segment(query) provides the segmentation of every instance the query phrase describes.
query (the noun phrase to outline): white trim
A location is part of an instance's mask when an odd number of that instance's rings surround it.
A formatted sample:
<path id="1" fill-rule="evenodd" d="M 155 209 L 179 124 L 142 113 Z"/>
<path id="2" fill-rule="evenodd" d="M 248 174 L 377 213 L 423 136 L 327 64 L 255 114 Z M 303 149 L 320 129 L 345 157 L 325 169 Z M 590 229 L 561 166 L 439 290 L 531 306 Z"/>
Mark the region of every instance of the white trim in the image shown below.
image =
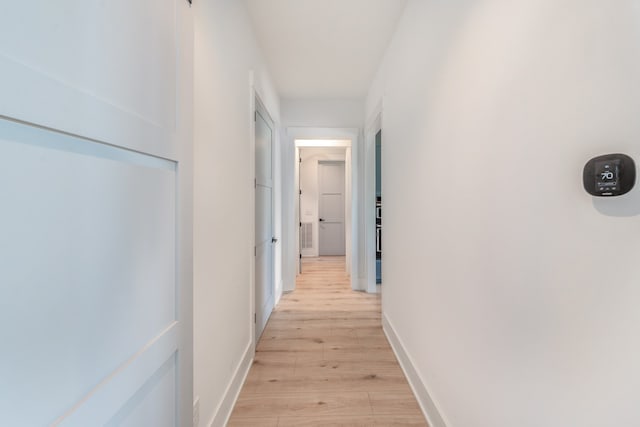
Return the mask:
<path id="1" fill-rule="evenodd" d="M 241 361 L 237 367 L 232 378 L 225 391 L 224 396 L 208 425 L 210 427 L 222 427 L 226 426 L 234 408 L 253 361 L 254 348 L 251 340 L 247 346 Z"/>
<path id="2" fill-rule="evenodd" d="M 372 114 L 365 131 L 364 166 L 364 207 L 363 207 L 365 231 L 364 232 L 365 243 L 364 256 L 364 265 L 365 269 L 364 280 L 365 284 L 363 288 L 370 293 L 377 293 L 376 274 L 376 244 L 375 181 L 375 139 L 376 135 L 382 128 L 382 102 L 380 102 Z"/>
<path id="3" fill-rule="evenodd" d="M 280 290 L 280 292 L 276 292 L 274 305 L 277 306 L 279 303 L 283 293 L 285 293 L 282 291 L 283 287 L 283 282 L 284 281 L 280 280 L 278 285 Z"/>
<path id="4" fill-rule="evenodd" d="M 383 100 L 381 99 L 376 105 L 376 106 L 372 111 L 371 115 L 368 117 L 365 129 L 370 129 L 376 127 L 381 128 L 381 118 L 383 110 Z"/>
<path id="5" fill-rule="evenodd" d="M 178 296 L 176 308 L 179 325 L 179 351 L 177 355 L 177 364 L 178 374 L 177 385 L 178 425 L 186 425 L 193 420 L 194 384 L 194 259 L 193 255 L 194 249 L 193 229 L 194 225 L 194 92 L 194 17 L 189 4 L 189 8 L 183 1 L 181 6 L 176 6 L 177 43 L 176 90 L 176 135 L 179 142 L 177 172 L 177 242 L 177 276 Z"/>
<path id="6" fill-rule="evenodd" d="M 369 293 L 377 293 L 377 290 L 376 290 L 372 292 L 368 289 L 368 285 L 367 278 L 366 276 L 364 277 L 360 277 L 359 280 L 359 289 L 364 290 L 365 290 Z M 366 268 L 366 263 L 365 266 Z"/>
<path id="7" fill-rule="evenodd" d="M 311 147 L 309 148 L 317 147 L 351 147 L 351 140 L 336 140 L 332 139 L 322 140 L 315 140 L 295 139 L 295 147 Z"/>
<path id="8" fill-rule="evenodd" d="M 426 418 L 430 427 L 447 427 L 447 423 L 428 389 L 418 372 L 412 359 L 407 352 L 406 349 L 386 315 L 383 313 L 382 318 L 383 330 L 394 352 L 420 406 L 422 411 Z"/>
<path id="9" fill-rule="evenodd" d="M 254 318 L 256 312 L 255 297 L 255 213 L 255 193 L 254 189 L 255 169 L 255 123 L 254 116 L 256 109 L 256 98 L 258 95 L 255 85 L 255 74 L 253 70 L 249 70 L 249 109 L 248 113 L 249 125 L 249 174 L 247 178 L 247 184 L 251 191 L 248 190 L 250 211 L 254 213 L 250 216 L 250 224 L 247 225 L 251 231 L 248 243 L 248 248 L 249 272 L 250 276 L 249 281 L 250 290 L 249 295 L 250 300 L 249 305 L 250 309 L 248 318 L 250 335 L 250 344 L 253 353 L 257 344 L 255 337 L 255 326 Z"/>

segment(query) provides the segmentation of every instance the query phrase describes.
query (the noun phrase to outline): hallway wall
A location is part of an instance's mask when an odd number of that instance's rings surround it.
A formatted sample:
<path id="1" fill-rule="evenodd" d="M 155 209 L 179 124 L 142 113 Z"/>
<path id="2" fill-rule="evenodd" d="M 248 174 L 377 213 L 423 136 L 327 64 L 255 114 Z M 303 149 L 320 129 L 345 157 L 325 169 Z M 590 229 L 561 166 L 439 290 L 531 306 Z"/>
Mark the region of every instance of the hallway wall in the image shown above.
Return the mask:
<path id="1" fill-rule="evenodd" d="M 640 425 L 637 397 L 640 380 L 638 365 L 640 310 L 640 263 L 640 187 L 620 198 L 594 199 L 581 188 L 584 162 L 597 155 L 615 152 L 627 153 L 640 163 L 640 86 L 636 83 L 640 70 L 640 9 L 635 1 L 560 0 L 436 2 L 410 1 L 366 102 L 368 116 L 383 99 L 385 222 L 385 259 L 383 311 L 390 332 L 397 335 L 421 383 L 435 402 L 448 427 L 621 426 Z"/>
<path id="2" fill-rule="evenodd" d="M 200 398 L 201 425 L 223 425 L 234 396 L 235 381 L 241 380 L 243 365 L 252 354 L 251 344 L 253 316 L 251 285 L 254 253 L 253 227 L 254 222 L 253 153 L 250 125 L 253 119 L 250 70 L 254 71 L 254 86 L 275 122 L 279 124 L 279 101 L 253 34 L 245 3 L 234 0 L 194 1 L 195 23 L 195 141 L 194 296 L 194 396 Z M 280 283 L 280 270 L 277 269 L 276 286 Z M 280 228 L 276 209 L 276 234 Z M 280 245 L 276 245 L 276 260 L 280 255 Z M 275 159 L 279 157 L 276 137 Z M 273 170 L 280 170 L 277 162 Z M 276 186 L 281 177 L 276 175 Z"/>
<path id="3" fill-rule="evenodd" d="M 323 127 L 346 128 L 362 128 L 363 124 L 364 104 L 364 99 L 282 99 L 281 103 L 283 123 L 285 127 Z"/>

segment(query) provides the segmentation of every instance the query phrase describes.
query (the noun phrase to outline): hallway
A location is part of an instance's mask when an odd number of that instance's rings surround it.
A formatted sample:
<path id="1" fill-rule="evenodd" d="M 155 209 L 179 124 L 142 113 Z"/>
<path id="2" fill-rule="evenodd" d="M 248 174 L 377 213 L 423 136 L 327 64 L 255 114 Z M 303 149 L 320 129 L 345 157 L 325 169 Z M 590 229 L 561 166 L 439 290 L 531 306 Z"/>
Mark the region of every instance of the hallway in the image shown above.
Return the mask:
<path id="1" fill-rule="evenodd" d="M 379 425 L 392 426 L 423 426 L 427 425 L 401 369 L 381 328 L 380 296 L 350 291 L 348 276 L 344 271 L 344 257 L 322 257 L 303 260 L 303 274 L 298 277 L 296 291 L 283 296 L 271 317 L 257 348 L 254 361 L 231 417 L 228 426 L 319 426 L 338 425 L 361 426 Z"/>

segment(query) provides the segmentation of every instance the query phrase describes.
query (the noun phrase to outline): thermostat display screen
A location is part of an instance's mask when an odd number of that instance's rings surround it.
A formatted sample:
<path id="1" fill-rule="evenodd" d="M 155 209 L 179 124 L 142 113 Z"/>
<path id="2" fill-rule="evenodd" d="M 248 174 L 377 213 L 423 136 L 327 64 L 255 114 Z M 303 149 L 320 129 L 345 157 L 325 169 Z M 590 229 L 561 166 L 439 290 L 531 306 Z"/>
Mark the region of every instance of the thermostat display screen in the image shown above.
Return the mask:
<path id="1" fill-rule="evenodd" d="M 609 161 L 604 161 L 596 162 L 596 174 L 595 172 L 596 185 L 600 191 L 610 189 L 615 190 L 618 185 L 620 160 L 611 160 Z"/>

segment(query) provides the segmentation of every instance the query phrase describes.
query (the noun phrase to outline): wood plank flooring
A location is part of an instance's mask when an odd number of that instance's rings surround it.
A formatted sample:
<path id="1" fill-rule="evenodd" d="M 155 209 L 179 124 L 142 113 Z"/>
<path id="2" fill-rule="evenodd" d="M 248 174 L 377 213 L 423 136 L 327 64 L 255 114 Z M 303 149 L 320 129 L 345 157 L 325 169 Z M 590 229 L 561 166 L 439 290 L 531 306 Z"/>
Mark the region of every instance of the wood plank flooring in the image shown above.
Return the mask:
<path id="1" fill-rule="evenodd" d="M 380 296 L 351 291 L 348 276 L 344 270 L 345 257 L 322 257 L 303 260 L 303 274 L 298 277 L 296 292 L 284 295 L 271 317 L 257 347 L 254 361 L 233 412 L 228 426 L 276 427 L 295 426 L 428 426 L 381 328 Z"/>

